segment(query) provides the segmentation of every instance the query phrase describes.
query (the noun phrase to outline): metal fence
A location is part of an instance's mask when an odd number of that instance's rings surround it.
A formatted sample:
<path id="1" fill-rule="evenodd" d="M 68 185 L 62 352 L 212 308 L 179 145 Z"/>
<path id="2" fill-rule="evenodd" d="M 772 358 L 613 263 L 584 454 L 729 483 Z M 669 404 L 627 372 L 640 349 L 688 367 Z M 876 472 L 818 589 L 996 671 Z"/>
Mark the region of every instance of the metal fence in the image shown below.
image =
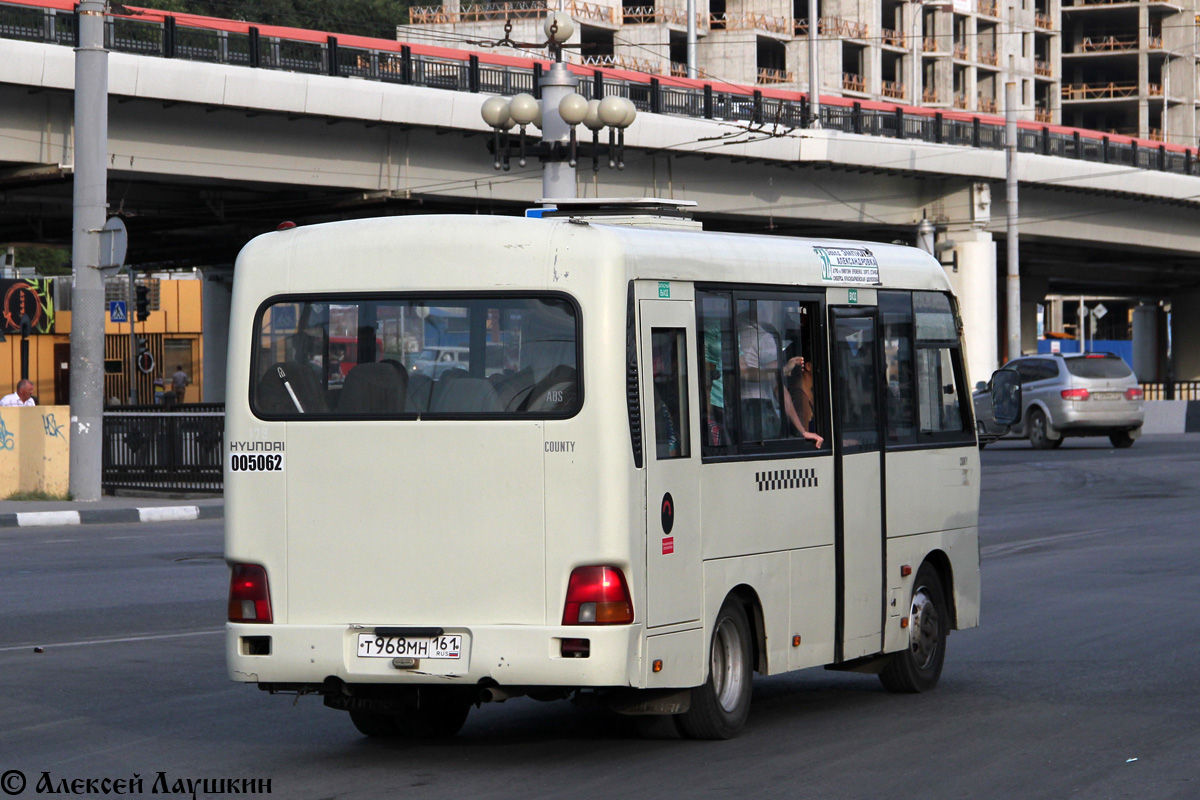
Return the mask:
<path id="1" fill-rule="evenodd" d="M 489 64 L 465 52 L 461 60 L 424 54 L 408 45 L 372 48 L 342 46 L 335 35 L 302 39 L 262 35 L 254 25 L 245 32 L 187 25 L 168 14 L 159 19 L 106 18 L 106 46 L 115 51 L 314 74 L 360 78 L 456 91 L 507 94 L 523 91 L 539 94 L 540 63 L 523 66 Z M 748 87 L 716 92 L 712 83 L 697 86 L 663 85 L 658 77 L 618 78 L 595 67 L 592 80 L 583 79 L 579 92 L 592 99 L 613 94 L 629 98 L 640 111 L 790 128 L 810 126 L 813 116 L 807 99 L 768 97 Z M 871 136 L 908 139 L 995 150 L 1004 147 L 1004 123 L 992 117 L 967 117 L 962 113 L 910 112 L 903 107 L 834 100 L 820 105 L 821 127 Z M 1193 147 L 1182 151 L 1155 142 L 1119 141 L 1101 133 L 1025 125 L 1017 135 L 1019 151 L 1191 175 L 1200 175 L 1200 162 Z M 77 26 L 73 12 L 12 5 L 0 1 L 0 37 L 74 46 Z"/>
<path id="2" fill-rule="evenodd" d="M 129 406 L 103 412 L 103 431 L 102 489 L 107 492 L 119 489 L 166 491 L 222 492 L 223 488 L 223 456 L 224 404 L 193 404 L 185 406 Z"/>
<path id="3" fill-rule="evenodd" d="M 1200 381 L 1181 381 L 1172 383 L 1153 382 L 1141 384 L 1146 400 L 1177 400 L 1200 401 Z"/>

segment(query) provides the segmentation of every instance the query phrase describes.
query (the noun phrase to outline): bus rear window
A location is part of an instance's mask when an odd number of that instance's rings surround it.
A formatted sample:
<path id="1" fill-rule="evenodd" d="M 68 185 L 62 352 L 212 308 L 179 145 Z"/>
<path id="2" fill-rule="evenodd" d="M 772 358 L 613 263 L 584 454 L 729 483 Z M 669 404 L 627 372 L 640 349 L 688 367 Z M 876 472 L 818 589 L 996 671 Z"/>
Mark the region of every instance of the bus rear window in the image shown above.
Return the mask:
<path id="1" fill-rule="evenodd" d="M 561 296 L 382 297 L 282 296 L 263 305 L 256 320 L 250 403 L 256 415 L 266 419 L 414 418 L 504 417 L 558 418 L 573 415 L 581 403 L 579 321 L 575 305 Z"/>

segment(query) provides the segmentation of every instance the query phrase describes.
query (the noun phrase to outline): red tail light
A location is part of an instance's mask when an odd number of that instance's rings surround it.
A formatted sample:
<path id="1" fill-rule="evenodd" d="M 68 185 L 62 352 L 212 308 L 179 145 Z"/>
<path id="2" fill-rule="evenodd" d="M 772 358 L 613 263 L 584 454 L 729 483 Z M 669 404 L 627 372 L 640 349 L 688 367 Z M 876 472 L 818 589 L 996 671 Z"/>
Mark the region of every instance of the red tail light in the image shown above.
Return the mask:
<path id="1" fill-rule="evenodd" d="M 570 575 L 563 617 L 563 625 L 626 624 L 633 622 L 633 609 L 631 599 L 623 573 L 615 567 L 603 566 L 577 567 Z"/>
<path id="2" fill-rule="evenodd" d="M 1131 388 L 1126 390 L 1125 395 L 1125 399 L 1133 401 L 1142 401 L 1144 397 L 1144 391 L 1140 388 Z"/>
<path id="3" fill-rule="evenodd" d="M 1085 401 L 1089 399 L 1089 391 L 1085 388 L 1074 389 L 1062 390 L 1061 393 L 1062 398 L 1066 400 L 1070 400 Z"/>
<path id="4" fill-rule="evenodd" d="M 232 569 L 229 599 L 229 622 L 240 622 L 271 623 L 273 620 L 266 571 L 261 565 L 235 564 Z"/>

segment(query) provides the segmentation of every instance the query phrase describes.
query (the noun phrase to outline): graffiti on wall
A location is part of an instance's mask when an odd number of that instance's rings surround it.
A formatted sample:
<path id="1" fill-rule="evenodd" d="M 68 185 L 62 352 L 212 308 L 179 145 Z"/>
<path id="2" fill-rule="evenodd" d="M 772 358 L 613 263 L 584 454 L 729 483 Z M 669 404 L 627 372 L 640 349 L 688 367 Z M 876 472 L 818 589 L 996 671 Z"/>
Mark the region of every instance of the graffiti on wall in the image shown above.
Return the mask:
<path id="1" fill-rule="evenodd" d="M 17 280 L 0 280 L 0 312 L 5 333 L 20 333 L 23 318 L 27 316 L 30 324 L 30 332 L 34 334 L 44 334 L 53 333 L 55 328 L 54 279 L 19 279 Z"/>

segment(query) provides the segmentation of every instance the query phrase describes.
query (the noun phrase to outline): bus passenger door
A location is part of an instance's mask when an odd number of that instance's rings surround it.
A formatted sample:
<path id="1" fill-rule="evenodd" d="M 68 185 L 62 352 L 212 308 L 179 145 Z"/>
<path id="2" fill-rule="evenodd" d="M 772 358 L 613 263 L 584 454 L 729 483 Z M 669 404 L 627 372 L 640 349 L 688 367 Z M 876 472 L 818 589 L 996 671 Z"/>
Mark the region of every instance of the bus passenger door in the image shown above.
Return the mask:
<path id="1" fill-rule="evenodd" d="M 699 444 L 695 441 L 697 425 L 694 401 L 698 391 L 695 370 L 694 307 L 692 302 L 640 300 L 641 382 L 647 500 L 646 580 L 647 584 L 645 621 L 648 628 L 701 619 L 703 607 L 699 494 Z"/>
<path id="2" fill-rule="evenodd" d="M 837 657 L 840 662 L 875 653 L 882 649 L 884 602 L 883 575 L 885 538 L 882 503 L 881 419 L 877 365 L 877 317 L 875 308 L 831 308 L 833 391 L 836 427 L 835 434 L 836 472 Z"/>

